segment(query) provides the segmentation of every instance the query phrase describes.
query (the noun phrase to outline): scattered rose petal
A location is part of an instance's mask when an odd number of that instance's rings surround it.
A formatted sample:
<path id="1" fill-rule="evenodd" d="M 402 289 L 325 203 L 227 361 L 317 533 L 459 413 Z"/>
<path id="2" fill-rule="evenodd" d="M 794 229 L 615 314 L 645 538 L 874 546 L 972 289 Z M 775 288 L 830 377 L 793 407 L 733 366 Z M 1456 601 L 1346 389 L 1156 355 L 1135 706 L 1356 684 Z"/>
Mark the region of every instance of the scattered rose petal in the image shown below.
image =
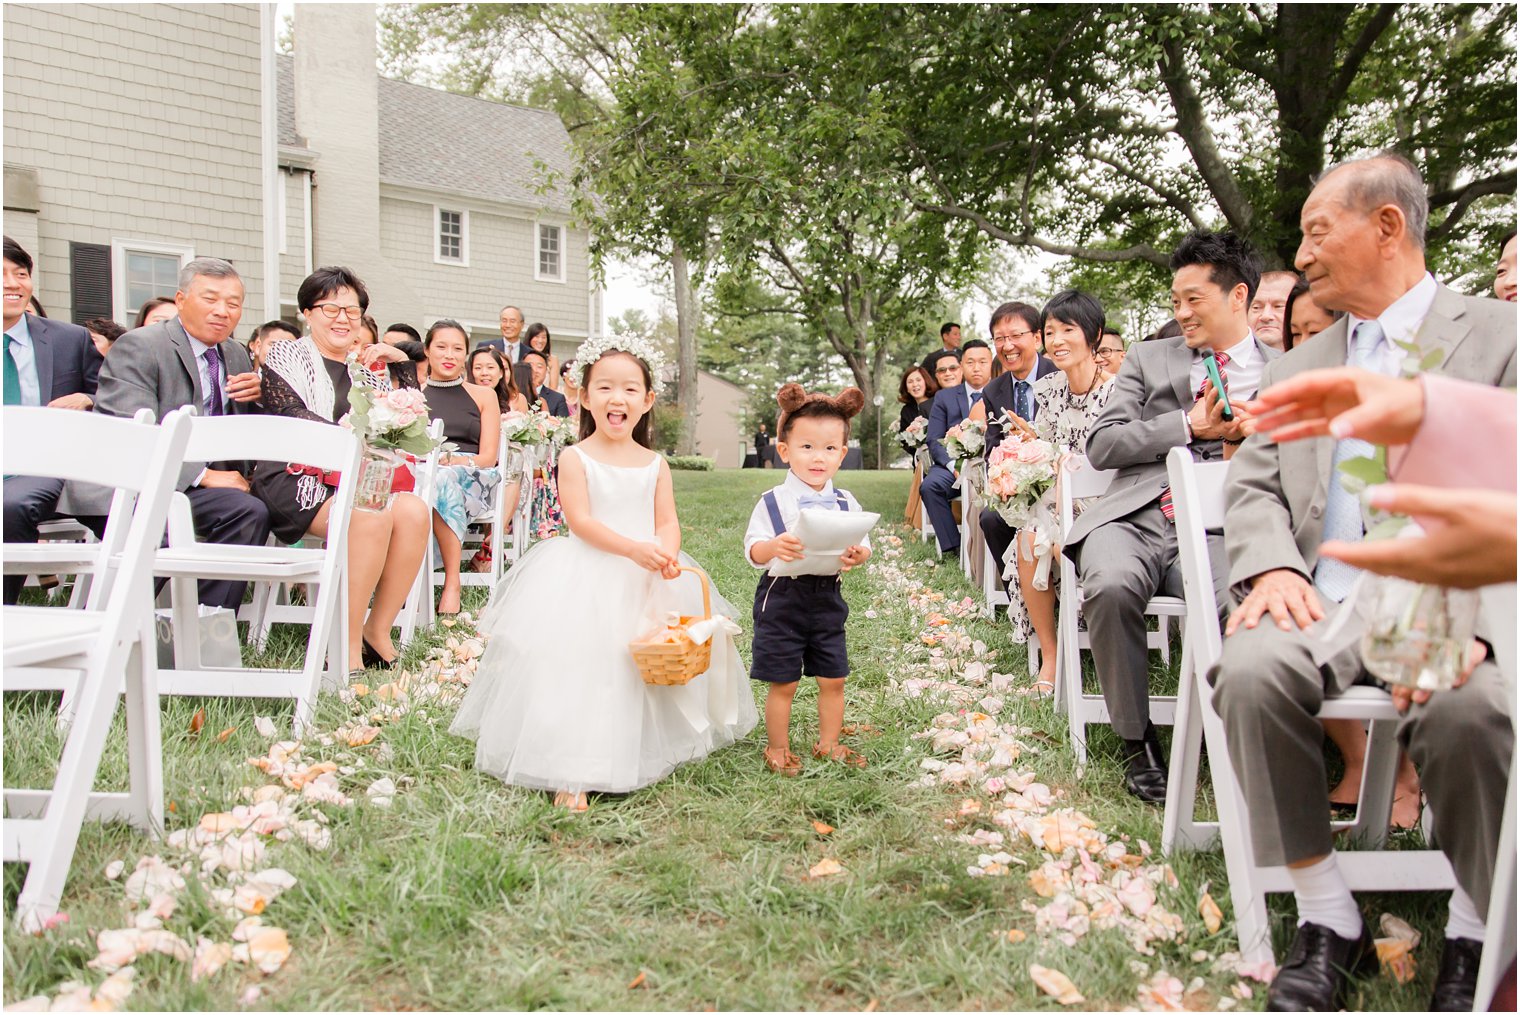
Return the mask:
<path id="1" fill-rule="evenodd" d="M 191 972 L 192 983 L 214 975 L 232 959 L 232 945 L 224 942 L 215 942 L 202 936 L 198 941 L 193 960 Z"/>
<path id="2" fill-rule="evenodd" d="M 261 736 L 267 739 L 273 739 L 277 734 L 275 723 L 270 717 L 261 716 L 257 716 L 254 720 L 255 731 Z"/>
<path id="3" fill-rule="evenodd" d="M 810 868 L 808 872 L 808 876 L 815 879 L 844 873 L 845 869 L 838 861 L 831 858 L 824 858 Z"/>
<path id="4" fill-rule="evenodd" d="M 1014 928 L 1008 931 L 1006 937 L 1009 943 L 1017 944 L 1024 942 L 1027 938 L 1027 934 L 1022 929 Z"/>
<path id="5" fill-rule="evenodd" d="M 828 835 L 835 831 L 835 827 L 818 820 L 813 820 L 811 823 L 816 833 L 820 835 Z"/>
<path id="6" fill-rule="evenodd" d="M 1204 922 L 1206 928 L 1211 935 L 1218 933 L 1222 925 L 1222 912 L 1210 893 L 1204 892 L 1199 903 L 1199 912 Z"/>
<path id="7" fill-rule="evenodd" d="M 282 929 L 259 927 L 249 937 L 247 945 L 249 960 L 266 974 L 277 972 L 290 955 L 291 950 L 286 931 Z"/>
<path id="8" fill-rule="evenodd" d="M 1075 987 L 1071 980 L 1062 972 L 1039 965 L 1031 965 L 1028 970 L 1033 981 L 1044 993 L 1063 1005 L 1082 1004 L 1086 999 Z"/>
<path id="9" fill-rule="evenodd" d="M 230 736 L 238 728 L 235 726 L 231 726 L 218 733 L 216 738 L 218 742 L 225 743 Z"/>
<path id="10" fill-rule="evenodd" d="M 115 880 L 121 876 L 125 868 L 125 862 L 122 860 L 116 860 L 109 863 L 104 870 L 105 877 L 109 880 Z"/>
<path id="11" fill-rule="evenodd" d="M 199 735 L 204 726 L 206 717 L 204 708 L 199 708 L 193 715 L 188 727 L 190 736 L 195 737 Z"/>
<path id="12" fill-rule="evenodd" d="M 633 990 L 645 986 L 647 975 L 645 971 L 641 970 L 632 981 L 628 982 L 627 989 Z"/>

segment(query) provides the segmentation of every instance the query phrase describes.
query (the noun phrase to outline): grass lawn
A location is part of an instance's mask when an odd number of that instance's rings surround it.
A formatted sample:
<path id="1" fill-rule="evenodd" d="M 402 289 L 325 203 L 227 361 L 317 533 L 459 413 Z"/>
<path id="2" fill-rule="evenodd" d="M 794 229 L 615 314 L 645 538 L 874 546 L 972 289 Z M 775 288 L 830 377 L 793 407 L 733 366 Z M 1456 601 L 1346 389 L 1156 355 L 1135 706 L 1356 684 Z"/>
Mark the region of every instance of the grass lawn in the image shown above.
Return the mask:
<path id="1" fill-rule="evenodd" d="M 364 746 L 305 744 L 309 758 L 332 759 L 353 806 L 305 805 L 302 815 L 323 814 L 332 839 L 325 851 L 294 842 L 271 844 L 264 865 L 288 869 L 297 883 L 267 906 L 262 921 L 287 930 L 293 953 L 282 969 L 266 977 L 239 963 L 193 983 L 189 964 L 158 953 L 141 956 L 128 1007 L 144 1009 L 482 1009 L 527 1008 L 618 1009 L 1023 1009 L 1060 1007 L 1034 987 L 1027 968 L 1035 963 L 1063 970 L 1096 1008 L 1136 1006 L 1136 986 L 1161 969 L 1187 983 L 1192 1006 L 1260 1008 L 1265 989 L 1240 1002 L 1229 995 L 1237 977 L 1213 970 L 1211 958 L 1234 947 L 1220 856 L 1172 857 L 1179 887 L 1163 896 L 1184 922 L 1183 934 L 1140 956 L 1118 932 L 1093 930 L 1070 947 L 1038 931 L 1024 903 L 1043 903 L 1024 875 L 1047 857 L 1016 838 L 1010 877 L 970 877 L 981 848 L 954 839 L 957 806 L 969 790 L 918 786 L 929 744 L 914 737 L 948 706 L 894 691 L 892 680 L 921 673 L 915 652 L 925 622 L 881 578 L 887 534 L 906 537 L 896 566 L 955 600 L 971 591 L 953 562 L 941 563 L 900 524 L 909 475 L 884 471 L 840 476 L 867 508 L 882 512 L 877 561 L 845 578 L 852 663 L 846 723 L 875 728 L 852 741 L 872 762 L 864 772 L 812 762 L 799 780 L 774 777 L 760 763 L 764 730 L 629 797 L 596 799 L 584 816 L 556 812 L 545 794 L 509 787 L 472 769 L 473 743 L 447 734 L 451 710 L 427 703 L 407 710 Z M 5 1002 L 56 992 L 66 980 L 100 985 L 93 933 L 130 923 L 123 882 L 103 876 L 108 863 L 158 853 L 176 865 L 191 856 L 122 827 L 85 825 L 63 903 L 69 922 L 37 938 L 6 930 Z M 272 781 L 245 762 L 271 746 L 254 728 L 255 715 L 271 715 L 288 730 L 288 708 L 267 701 L 164 699 L 164 752 L 171 832 L 244 802 L 243 791 Z M 1012 696 L 1002 720 L 1030 728 L 1040 752 L 1020 760 L 1110 837 L 1159 842 L 1161 813 L 1123 794 L 1116 739 L 1094 728 L 1086 771 L 1074 770 L 1063 721 L 1047 702 Z M 686 549 L 705 565 L 747 629 L 756 573 L 742 558 L 742 536 L 756 496 L 782 478 L 779 472 L 676 473 Z M 1434 974 L 1444 902 L 1429 894 L 1363 898 L 1367 916 L 1396 911 L 1424 933 L 1417 980 L 1403 987 L 1382 975 L 1353 995 L 1353 1009 L 1422 1009 Z M 7 785 L 46 785 L 58 747 L 54 697 L 29 693 L 5 699 L 4 763 Z M 230 941 L 234 922 L 194 879 L 164 926 L 186 940 Z M 1024 659 L 1001 622 L 962 622 L 998 654 L 996 669 L 1024 677 Z M 329 694 L 321 703 L 315 728 L 331 732 L 367 710 L 373 695 L 351 703 Z M 793 744 L 801 755 L 815 737 L 815 695 L 805 688 L 794 712 Z M 124 789 L 124 733 L 118 716 L 100 784 Z M 1207 882 L 1226 915 L 1224 930 L 1209 936 L 1194 906 Z M 403 660 L 413 669 L 460 629 L 432 631 L 409 648 Z M 384 777 L 399 787 L 389 808 L 367 802 L 364 789 Z M 9 920 L 24 870 L 5 866 L 5 915 Z M 828 857 L 846 873 L 811 880 L 808 869 Z M 1290 930 L 1289 909 L 1278 906 L 1280 936 Z M 204 709 L 204 728 L 190 732 L 196 710 Z M 287 631 L 284 652 L 301 643 Z"/>

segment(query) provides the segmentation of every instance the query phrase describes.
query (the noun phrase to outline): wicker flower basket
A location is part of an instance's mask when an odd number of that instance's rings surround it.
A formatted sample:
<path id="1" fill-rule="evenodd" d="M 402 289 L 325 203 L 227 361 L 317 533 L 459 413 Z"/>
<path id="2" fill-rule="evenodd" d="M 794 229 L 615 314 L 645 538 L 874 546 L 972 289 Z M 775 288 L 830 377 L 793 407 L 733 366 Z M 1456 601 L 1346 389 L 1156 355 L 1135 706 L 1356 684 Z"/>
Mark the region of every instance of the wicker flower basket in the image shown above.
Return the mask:
<path id="1" fill-rule="evenodd" d="M 663 629 L 630 644 L 630 649 L 644 682 L 651 685 L 666 686 L 683 685 L 709 668 L 711 656 L 711 639 L 699 645 L 684 635 L 680 640 L 668 640 L 663 638 Z M 683 629 L 694 623 L 711 617 L 710 583 L 707 575 L 699 569 L 682 567 L 681 571 L 689 571 L 697 575 L 702 584 L 704 613 L 702 617 L 679 617 L 679 627 Z"/>

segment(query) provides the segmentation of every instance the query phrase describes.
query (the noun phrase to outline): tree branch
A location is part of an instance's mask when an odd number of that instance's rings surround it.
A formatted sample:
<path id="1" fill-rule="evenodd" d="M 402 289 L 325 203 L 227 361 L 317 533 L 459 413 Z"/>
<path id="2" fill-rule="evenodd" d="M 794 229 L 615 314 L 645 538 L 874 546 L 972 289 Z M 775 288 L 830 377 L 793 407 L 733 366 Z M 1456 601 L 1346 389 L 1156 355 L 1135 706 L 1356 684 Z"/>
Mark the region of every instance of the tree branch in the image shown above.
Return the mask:
<path id="1" fill-rule="evenodd" d="M 914 199 L 913 204 L 917 209 L 963 219 L 971 222 L 988 235 L 1014 246 L 1029 246 L 1054 254 L 1101 262 L 1118 262 L 1139 259 L 1164 267 L 1168 265 L 1169 257 L 1148 244 L 1137 244 L 1121 249 L 1108 249 L 1059 244 L 1027 232 L 1013 233 L 996 225 L 979 212 L 956 205 L 941 205 Z"/>
<path id="2" fill-rule="evenodd" d="M 1511 169 L 1467 184 L 1463 187 L 1446 190 L 1431 196 L 1428 201 L 1432 208 L 1450 205 L 1451 209 L 1439 227 L 1429 230 L 1427 234 L 1427 242 L 1439 241 L 1447 237 L 1475 201 L 1484 196 L 1515 193 L 1517 180 L 1516 170 Z"/>
<path id="3" fill-rule="evenodd" d="M 1111 156 L 1090 149 L 1084 153 L 1087 158 L 1100 162 L 1111 167 L 1122 176 L 1150 190 L 1163 199 L 1170 206 L 1186 217 L 1195 229 L 1205 229 L 1206 225 L 1192 204 L 1180 194 L 1130 168 Z"/>
<path id="4" fill-rule="evenodd" d="M 1245 198 L 1218 148 L 1201 99 L 1189 75 L 1181 44 L 1178 40 L 1168 38 L 1162 41 L 1162 56 L 1158 62 L 1160 75 L 1178 115 L 1178 134 L 1183 138 L 1204 181 L 1231 226 L 1239 233 L 1249 234 L 1254 212 L 1250 202 Z"/>
<path id="5" fill-rule="evenodd" d="M 1401 4 L 1385 3 L 1379 6 L 1362 30 L 1341 63 L 1330 93 L 1335 99 L 1334 108 L 1339 108 L 1340 102 L 1350 88 L 1363 61 L 1379 38 L 1392 22 Z"/>

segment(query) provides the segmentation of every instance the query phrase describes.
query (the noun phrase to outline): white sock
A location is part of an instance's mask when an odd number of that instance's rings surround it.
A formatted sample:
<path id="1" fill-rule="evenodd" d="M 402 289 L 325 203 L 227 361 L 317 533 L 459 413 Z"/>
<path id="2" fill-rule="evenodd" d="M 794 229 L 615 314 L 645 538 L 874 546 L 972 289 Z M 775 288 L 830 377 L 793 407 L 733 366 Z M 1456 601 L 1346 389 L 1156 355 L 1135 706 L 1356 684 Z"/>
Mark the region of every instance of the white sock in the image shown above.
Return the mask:
<path id="1" fill-rule="evenodd" d="M 1318 862 L 1302 868 L 1289 868 L 1288 872 L 1292 883 L 1297 907 L 1299 924 L 1310 922 L 1327 927 L 1341 938 L 1354 939 L 1360 936 L 1363 926 L 1362 916 L 1339 870 L 1334 851 Z"/>
<path id="2" fill-rule="evenodd" d="M 1480 919 L 1473 902 L 1459 886 L 1452 891 L 1448 907 L 1448 918 L 1445 931 L 1446 939 L 1459 938 L 1479 943 L 1484 942 L 1486 934 L 1486 924 Z"/>

